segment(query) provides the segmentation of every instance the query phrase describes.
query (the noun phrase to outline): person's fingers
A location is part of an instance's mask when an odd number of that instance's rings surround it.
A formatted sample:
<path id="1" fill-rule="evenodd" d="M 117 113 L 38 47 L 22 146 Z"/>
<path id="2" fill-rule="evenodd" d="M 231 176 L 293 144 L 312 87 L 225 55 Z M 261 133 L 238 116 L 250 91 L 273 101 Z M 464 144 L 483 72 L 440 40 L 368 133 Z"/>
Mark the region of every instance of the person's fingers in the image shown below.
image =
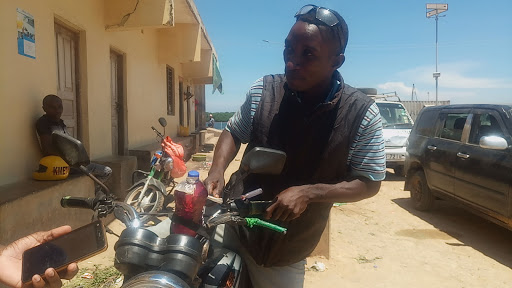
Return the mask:
<path id="1" fill-rule="evenodd" d="M 214 191 L 216 185 L 215 184 L 213 181 L 209 181 L 204 184 L 206 184 L 206 188 L 209 194 L 209 195 L 213 195 L 213 191 Z"/>
<path id="2" fill-rule="evenodd" d="M 43 288 L 45 286 L 45 282 L 40 275 L 34 275 L 32 278 L 32 287 L 37 288 Z M 31 287 L 29 286 L 23 286 L 26 287 Z"/>
<path id="3" fill-rule="evenodd" d="M 281 215 L 278 220 L 279 220 L 284 222 L 292 220 L 294 215 L 291 210 L 286 210 L 284 211 L 283 211 Z"/>
<path id="4" fill-rule="evenodd" d="M 46 242 L 54 239 L 58 237 L 68 233 L 72 230 L 70 226 L 69 225 L 65 225 L 65 226 L 58 227 L 46 232 L 43 232 L 43 242 Z"/>
<path id="5" fill-rule="evenodd" d="M 62 283 L 59 276 L 53 268 L 48 268 L 45 272 L 45 277 L 48 283 L 49 287 L 54 288 L 60 288 L 62 285 Z"/>
<path id="6" fill-rule="evenodd" d="M 277 203 L 275 202 L 267 208 L 265 212 L 264 218 L 268 220 L 271 219 L 274 213 L 274 211 L 277 207 Z"/>
<path id="7" fill-rule="evenodd" d="M 71 263 L 66 269 L 60 272 L 59 273 L 61 279 L 65 279 L 69 280 L 73 278 L 78 272 L 78 265 L 75 263 Z"/>

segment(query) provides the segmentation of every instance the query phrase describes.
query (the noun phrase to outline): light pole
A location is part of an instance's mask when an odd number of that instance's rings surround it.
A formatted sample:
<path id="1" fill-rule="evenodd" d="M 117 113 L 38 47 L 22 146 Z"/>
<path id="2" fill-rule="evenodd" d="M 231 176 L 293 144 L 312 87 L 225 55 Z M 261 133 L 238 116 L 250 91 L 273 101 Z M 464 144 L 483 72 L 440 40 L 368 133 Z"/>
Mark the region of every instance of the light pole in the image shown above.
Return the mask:
<path id="1" fill-rule="evenodd" d="M 429 18 L 435 16 L 436 26 L 436 70 L 433 74 L 434 79 L 435 77 L 436 85 L 436 107 L 438 104 L 438 79 L 440 76 L 440 72 L 438 72 L 438 22 L 439 14 L 447 11 L 448 9 L 448 4 L 426 4 L 426 17 Z"/>

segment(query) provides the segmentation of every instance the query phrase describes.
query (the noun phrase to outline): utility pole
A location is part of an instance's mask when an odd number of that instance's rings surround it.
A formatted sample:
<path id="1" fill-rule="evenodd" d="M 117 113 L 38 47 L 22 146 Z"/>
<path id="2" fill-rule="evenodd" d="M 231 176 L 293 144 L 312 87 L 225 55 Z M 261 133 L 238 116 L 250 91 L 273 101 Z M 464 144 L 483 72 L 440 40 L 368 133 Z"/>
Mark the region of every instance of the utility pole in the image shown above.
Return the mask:
<path id="1" fill-rule="evenodd" d="M 448 4 L 426 4 L 426 8 L 427 12 L 426 14 L 427 18 L 431 18 L 431 17 L 435 16 L 436 26 L 436 70 L 433 74 L 434 79 L 435 77 L 436 85 L 436 107 L 438 104 L 438 79 L 440 76 L 440 72 L 438 72 L 438 22 L 439 14 L 447 11 L 448 9 Z"/>

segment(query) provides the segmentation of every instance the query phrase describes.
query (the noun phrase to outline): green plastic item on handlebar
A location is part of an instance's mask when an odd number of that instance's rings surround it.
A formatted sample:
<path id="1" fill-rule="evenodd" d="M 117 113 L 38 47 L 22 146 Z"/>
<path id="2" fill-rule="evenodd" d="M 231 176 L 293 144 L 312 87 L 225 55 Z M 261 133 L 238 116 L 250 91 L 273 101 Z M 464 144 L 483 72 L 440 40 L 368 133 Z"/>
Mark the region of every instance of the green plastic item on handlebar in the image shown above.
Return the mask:
<path id="1" fill-rule="evenodd" d="M 286 234 L 287 230 L 286 228 L 273 224 L 257 218 L 245 218 L 246 222 L 247 222 L 247 226 L 251 228 L 256 225 L 256 226 L 260 226 L 276 231 L 281 233 Z"/>

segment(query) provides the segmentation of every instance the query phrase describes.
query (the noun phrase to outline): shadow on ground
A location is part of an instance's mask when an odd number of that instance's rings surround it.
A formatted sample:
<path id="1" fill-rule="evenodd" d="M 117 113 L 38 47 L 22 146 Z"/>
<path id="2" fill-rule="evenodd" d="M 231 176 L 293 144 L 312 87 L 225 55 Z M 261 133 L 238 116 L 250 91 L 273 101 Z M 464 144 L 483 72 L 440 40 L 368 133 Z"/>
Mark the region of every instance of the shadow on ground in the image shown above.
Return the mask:
<path id="1" fill-rule="evenodd" d="M 405 177 L 397 175 L 393 172 L 390 172 L 393 170 L 387 170 L 386 172 L 386 176 L 385 181 L 390 181 L 394 182 L 399 181 L 405 181 Z"/>
<path id="2" fill-rule="evenodd" d="M 469 212 L 456 204 L 447 201 L 437 200 L 437 206 L 434 210 L 427 212 L 418 211 L 413 208 L 409 198 L 399 198 L 391 200 L 410 213 L 429 223 L 439 230 L 458 240 L 461 243 L 455 243 L 449 240 L 445 242 L 447 245 L 460 246 L 468 246 L 479 251 L 485 255 L 492 258 L 507 267 L 512 268 L 512 231 L 506 229 Z"/>

